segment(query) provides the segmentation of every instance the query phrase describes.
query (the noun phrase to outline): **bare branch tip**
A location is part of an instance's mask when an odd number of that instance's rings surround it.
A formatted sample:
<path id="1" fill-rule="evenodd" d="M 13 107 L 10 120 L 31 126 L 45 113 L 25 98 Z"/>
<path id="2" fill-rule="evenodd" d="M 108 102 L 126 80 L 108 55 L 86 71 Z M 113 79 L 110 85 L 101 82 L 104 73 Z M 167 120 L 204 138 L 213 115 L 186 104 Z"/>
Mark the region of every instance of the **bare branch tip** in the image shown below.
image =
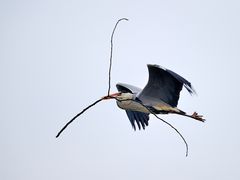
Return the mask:
<path id="1" fill-rule="evenodd" d="M 125 20 L 128 21 L 130 20 L 127 18 L 122 18 L 117 21 Z"/>

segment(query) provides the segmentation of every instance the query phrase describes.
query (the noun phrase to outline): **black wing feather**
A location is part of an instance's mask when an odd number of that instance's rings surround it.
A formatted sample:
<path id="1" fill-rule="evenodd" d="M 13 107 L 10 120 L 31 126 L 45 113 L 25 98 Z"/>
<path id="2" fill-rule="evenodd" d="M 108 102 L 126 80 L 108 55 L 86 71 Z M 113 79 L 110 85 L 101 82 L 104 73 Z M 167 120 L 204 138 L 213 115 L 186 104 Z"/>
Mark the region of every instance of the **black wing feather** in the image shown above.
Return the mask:
<path id="1" fill-rule="evenodd" d="M 131 112 L 133 111 L 126 110 L 127 115 L 134 130 L 136 130 L 136 127 L 134 121 L 135 123 L 135 118 L 133 113 Z"/>
<path id="2" fill-rule="evenodd" d="M 136 130 L 136 128 L 135 121 L 137 125 L 140 131 L 141 127 L 144 129 L 145 129 L 145 126 L 148 126 L 149 114 L 148 114 L 141 112 L 126 110 L 127 115 L 134 130 Z"/>
<path id="3" fill-rule="evenodd" d="M 175 78 L 184 85 L 184 86 L 190 94 L 196 94 L 196 93 L 190 82 L 188 81 L 187 80 L 176 73 L 168 69 L 165 70 L 168 72 Z"/>
<path id="4" fill-rule="evenodd" d="M 190 94 L 195 92 L 191 85 L 191 83 L 176 73 L 170 70 L 164 68 L 157 65 L 148 65 L 149 77 L 148 83 L 140 93 L 138 97 L 142 102 L 148 104 L 146 103 L 157 102 L 162 101 L 172 106 L 172 107 L 176 107 L 178 103 L 181 89 L 182 91 L 183 84 Z"/>

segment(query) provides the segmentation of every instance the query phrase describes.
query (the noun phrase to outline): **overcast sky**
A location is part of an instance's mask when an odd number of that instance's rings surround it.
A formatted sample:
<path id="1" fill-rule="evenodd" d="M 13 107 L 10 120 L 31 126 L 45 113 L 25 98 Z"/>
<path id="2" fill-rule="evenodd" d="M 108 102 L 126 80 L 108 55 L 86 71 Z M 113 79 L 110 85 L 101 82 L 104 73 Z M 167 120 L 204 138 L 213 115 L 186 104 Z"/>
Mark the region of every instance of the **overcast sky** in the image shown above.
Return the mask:
<path id="1" fill-rule="evenodd" d="M 171 1 L 155 0 L 133 1 L 55 0 L 0 0 L 0 7 L 0 155 L 0 180 L 41 180 L 45 179 L 72 180 L 82 179 L 87 180 L 100 179 L 109 180 L 138 179 L 136 180 L 182 179 L 187 180 L 240 179 L 240 133 L 239 104 L 240 96 L 239 73 L 240 45 L 240 2 L 231 0 Z M 117 20 L 123 17 L 130 19 L 120 23 L 115 34 L 112 75 L 112 92 L 116 92 L 115 83 L 124 82 L 143 88 L 148 79 L 147 64 L 159 64 L 180 74 L 192 83 L 197 92 L 198 96 L 190 96 L 186 90 L 182 91 L 178 107 L 189 113 L 196 111 L 204 115 L 207 120 L 205 124 L 188 118 L 173 115 L 160 116 L 175 126 L 185 137 L 189 145 L 189 156 L 185 158 L 185 147 L 183 142 L 174 130 L 152 116 L 147 130 L 134 132 L 124 111 L 119 109 L 114 101 L 103 102 L 88 111 L 65 130 L 58 140 L 54 137 L 65 123 L 85 107 L 107 93 L 108 65 L 110 50 L 110 38 L 112 30 Z"/>

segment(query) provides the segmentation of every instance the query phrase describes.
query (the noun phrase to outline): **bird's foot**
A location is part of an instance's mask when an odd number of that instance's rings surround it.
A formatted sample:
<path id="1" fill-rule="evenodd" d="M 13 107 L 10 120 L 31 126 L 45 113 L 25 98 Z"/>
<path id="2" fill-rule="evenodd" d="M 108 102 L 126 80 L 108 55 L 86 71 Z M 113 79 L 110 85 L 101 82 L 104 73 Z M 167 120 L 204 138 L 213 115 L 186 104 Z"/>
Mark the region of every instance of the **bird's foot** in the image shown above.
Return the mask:
<path id="1" fill-rule="evenodd" d="M 203 115 L 200 115 L 196 112 L 195 112 L 190 116 L 193 118 L 200 121 L 204 122 L 205 120 L 203 117 Z"/>

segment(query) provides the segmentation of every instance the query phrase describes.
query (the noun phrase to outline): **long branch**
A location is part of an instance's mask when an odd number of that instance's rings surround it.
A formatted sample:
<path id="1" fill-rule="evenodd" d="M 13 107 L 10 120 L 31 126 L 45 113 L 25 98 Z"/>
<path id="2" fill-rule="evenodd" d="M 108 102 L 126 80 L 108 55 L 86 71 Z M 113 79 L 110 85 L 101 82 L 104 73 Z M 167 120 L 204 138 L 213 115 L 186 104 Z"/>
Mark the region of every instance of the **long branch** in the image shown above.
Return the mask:
<path id="1" fill-rule="evenodd" d="M 108 89 L 107 96 L 105 97 L 109 97 L 111 85 L 111 74 L 112 62 L 113 46 L 113 41 L 114 33 L 116 29 L 119 22 L 123 20 L 129 21 L 128 20 L 127 18 L 121 18 L 123 19 L 119 19 L 115 25 L 115 26 L 112 33 L 111 38 L 111 51 L 110 55 L 109 70 L 108 78 L 109 78 L 108 85 Z M 90 105 L 88 106 L 79 113 L 72 118 L 68 123 L 66 123 L 64 127 L 60 130 L 56 136 L 57 139 L 63 131 L 78 117 L 82 114 L 87 110 L 98 103 L 104 99 L 101 99 L 103 98 L 99 99 Z"/>
<path id="2" fill-rule="evenodd" d="M 110 58 L 110 62 L 108 76 L 108 89 L 107 93 L 108 97 L 110 95 L 111 83 L 111 76 L 112 62 L 113 47 L 113 39 L 115 31 L 119 22 L 123 20 L 129 21 L 128 20 L 127 18 L 122 18 L 120 19 L 119 19 L 115 25 L 114 29 L 113 29 L 111 37 L 111 45 Z"/>
<path id="3" fill-rule="evenodd" d="M 68 126 L 69 125 L 78 117 L 82 114 L 87 110 L 98 103 L 104 99 L 101 99 L 103 98 L 99 99 L 90 105 L 88 106 L 79 113 L 76 115 L 67 123 L 66 124 L 58 133 L 56 136 L 57 139 L 60 135 Z"/>
<path id="4" fill-rule="evenodd" d="M 184 142 L 186 147 L 186 158 L 188 155 L 188 144 L 184 137 L 183 136 L 178 130 L 177 128 L 176 128 L 168 122 L 157 116 L 156 113 L 155 113 L 147 106 L 142 103 L 143 102 L 137 101 L 132 100 L 134 99 L 119 100 L 118 99 L 114 97 L 108 96 L 109 97 L 110 97 L 118 101 L 133 101 L 138 103 L 148 110 L 150 114 L 153 114 L 156 118 L 160 120 L 169 126 L 173 129 L 174 129 Z"/>
<path id="5" fill-rule="evenodd" d="M 155 117 L 163 122 L 169 126 L 177 132 L 184 142 L 186 147 L 186 158 L 188 155 L 188 144 L 184 137 L 183 136 L 177 129 L 178 128 L 176 128 L 168 122 L 159 117 L 154 113 L 152 113 Z"/>
<path id="6" fill-rule="evenodd" d="M 186 148 L 186 158 L 188 155 L 188 144 L 184 137 L 183 136 L 178 130 L 177 128 L 176 128 L 168 122 L 157 116 L 156 113 L 155 113 L 149 108 L 147 106 L 140 102 L 137 102 L 140 104 L 144 107 L 152 114 L 158 119 L 160 120 L 169 126 L 176 131 L 179 136 L 181 137 L 185 144 Z"/>

